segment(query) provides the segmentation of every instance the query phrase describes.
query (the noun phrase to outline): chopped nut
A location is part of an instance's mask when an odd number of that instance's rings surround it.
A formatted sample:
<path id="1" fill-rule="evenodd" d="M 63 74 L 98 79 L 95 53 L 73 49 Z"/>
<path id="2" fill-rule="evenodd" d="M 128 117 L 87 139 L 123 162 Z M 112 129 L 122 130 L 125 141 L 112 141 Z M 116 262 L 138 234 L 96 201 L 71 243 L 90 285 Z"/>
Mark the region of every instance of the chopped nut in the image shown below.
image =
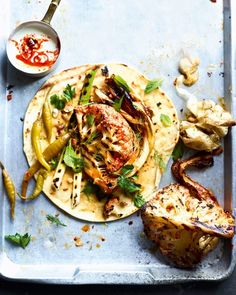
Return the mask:
<path id="1" fill-rule="evenodd" d="M 120 206 L 124 207 L 128 205 L 128 203 L 124 201 L 121 201 L 120 204 Z"/>
<path id="2" fill-rule="evenodd" d="M 69 177 L 67 180 L 68 185 L 69 184 L 72 184 L 73 182 L 73 178 Z"/>
<path id="3" fill-rule="evenodd" d="M 88 232 L 90 230 L 90 226 L 87 224 L 85 224 L 81 229 L 83 230 L 81 231 Z"/>
<path id="4" fill-rule="evenodd" d="M 64 124 L 61 124 L 57 126 L 58 131 L 59 130 L 63 130 L 65 126 Z"/>
<path id="5" fill-rule="evenodd" d="M 80 237 L 74 237 L 75 246 L 78 247 L 79 247 L 83 246 L 83 242 L 81 241 Z"/>
<path id="6" fill-rule="evenodd" d="M 65 120 L 68 120 L 68 115 L 70 114 L 66 113 L 64 113 L 60 116 Z"/>
<path id="7" fill-rule="evenodd" d="M 72 104 L 67 104 L 63 111 L 63 112 L 68 113 L 72 111 L 73 111 L 74 107 Z"/>
<path id="8" fill-rule="evenodd" d="M 57 118 L 57 117 L 59 113 L 58 109 L 54 108 L 52 112 L 52 114 L 53 118 Z"/>

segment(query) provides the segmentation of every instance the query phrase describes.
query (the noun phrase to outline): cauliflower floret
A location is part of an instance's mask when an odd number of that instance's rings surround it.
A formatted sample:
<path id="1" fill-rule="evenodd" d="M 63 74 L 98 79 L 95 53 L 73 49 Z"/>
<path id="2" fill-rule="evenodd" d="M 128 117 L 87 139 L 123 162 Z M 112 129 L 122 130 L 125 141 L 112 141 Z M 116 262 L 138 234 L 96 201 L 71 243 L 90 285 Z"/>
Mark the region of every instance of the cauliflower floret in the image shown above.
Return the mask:
<path id="1" fill-rule="evenodd" d="M 193 58 L 187 57 L 185 57 L 181 59 L 179 63 L 179 71 L 184 77 L 183 81 L 184 85 L 189 86 L 191 86 L 197 82 L 199 76 L 198 69 L 198 65 L 200 64 L 200 60 L 197 58 L 191 59 Z"/>
<path id="2" fill-rule="evenodd" d="M 211 100 L 204 100 L 200 101 L 193 95 L 186 90 L 180 87 L 185 81 L 183 74 L 175 80 L 175 84 L 178 95 L 187 101 L 186 105 L 187 109 L 187 118 L 181 122 L 180 127 L 180 136 L 186 146 L 196 150 L 211 151 L 219 147 L 221 143 L 221 138 L 227 135 L 228 131 L 228 127 L 236 125 L 236 121 L 232 117 L 232 115 L 223 108 L 223 107 Z"/>

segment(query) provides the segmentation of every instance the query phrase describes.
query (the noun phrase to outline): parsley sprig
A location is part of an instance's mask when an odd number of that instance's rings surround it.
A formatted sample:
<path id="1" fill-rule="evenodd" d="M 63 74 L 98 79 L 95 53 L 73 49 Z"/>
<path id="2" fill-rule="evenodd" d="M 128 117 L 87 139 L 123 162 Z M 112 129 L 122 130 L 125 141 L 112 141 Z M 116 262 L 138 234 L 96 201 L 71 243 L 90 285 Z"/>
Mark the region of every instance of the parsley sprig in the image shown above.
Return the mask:
<path id="1" fill-rule="evenodd" d="M 70 84 L 66 84 L 68 85 L 66 87 L 63 91 L 62 97 L 67 101 L 68 101 L 72 100 L 75 95 L 75 88 L 72 88 Z"/>
<path id="2" fill-rule="evenodd" d="M 64 99 L 61 99 L 59 95 L 55 94 L 51 96 L 50 99 L 51 104 L 57 109 L 60 110 L 64 109 L 65 105 L 65 103 L 66 103 Z"/>

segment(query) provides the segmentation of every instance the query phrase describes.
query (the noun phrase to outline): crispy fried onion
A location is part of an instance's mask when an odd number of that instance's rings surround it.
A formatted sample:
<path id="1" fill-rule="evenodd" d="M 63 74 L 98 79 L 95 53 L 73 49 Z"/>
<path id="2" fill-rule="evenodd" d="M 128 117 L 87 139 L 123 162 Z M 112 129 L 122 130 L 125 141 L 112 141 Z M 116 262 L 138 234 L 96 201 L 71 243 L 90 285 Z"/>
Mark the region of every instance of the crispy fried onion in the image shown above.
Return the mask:
<path id="1" fill-rule="evenodd" d="M 134 167 L 130 176 L 134 175 L 142 166 L 145 162 L 153 145 L 152 126 L 148 119 L 142 124 L 135 124 L 135 116 L 133 115 L 129 121 L 128 114 L 126 117 L 123 112 L 118 112 L 111 106 L 103 103 L 105 102 L 110 104 L 108 99 L 107 102 L 100 92 L 99 94 L 102 98 L 100 103 L 92 103 L 88 105 L 79 105 L 76 109 L 76 114 L 78 123 L 79 133 L 81 144 L 81 153 L 85 161 L 85 172 L 93 179 L 94 183 L 100 186 L 105 193 L 111 193 L 113 189 L 117 186 L 117 179 L 120 169 L 125 165 L 132 164 Z"/>
<path id="2" fill-rule="evenodd" d="M 236 125 L 236 121 L 232 117 L 230 113 L 225 110 L 218 104 L 211 100 L 206 100 L 198 101 L 196 97 L 184 89 L 180 87 L 184 80 L 183 76 L 181 76 L 176 79 L 175 84 L 178 95 L 183 98 L 187 101 L 187 109 L 188 111 L 186 119 L 181 122 L 180 127 L 180 136 L 186 146 L 196 150 L 207 151 L 211 151 L 219 147 L 222 138 L 227 135 L 228 131 L 228 127 Z"/>
<path id="3" fill-rule="evenodd" d="M 175 264 L 180 267 L 192 267 L 201 261 L 204 256 L 215 248 L 220 237 L 228 238 L 232 238 L 234 234 L 234 218 L 229 212 L 225 212 L 216 199 L 213 193 L 186 175 L 185 171 L 188 167 L 193 166 L 199 169 L 213 165 L 213 154 L 205 154 L 196 156 L 184 161 L 179 160 L 173 164 L 172 171 L 176 179 L 182 184 L 172 184 L 160 190 L 144 207 L 141 214 L 144 225 L 146 236 L 157 244 L 162 254 L 166 256 Z"/>

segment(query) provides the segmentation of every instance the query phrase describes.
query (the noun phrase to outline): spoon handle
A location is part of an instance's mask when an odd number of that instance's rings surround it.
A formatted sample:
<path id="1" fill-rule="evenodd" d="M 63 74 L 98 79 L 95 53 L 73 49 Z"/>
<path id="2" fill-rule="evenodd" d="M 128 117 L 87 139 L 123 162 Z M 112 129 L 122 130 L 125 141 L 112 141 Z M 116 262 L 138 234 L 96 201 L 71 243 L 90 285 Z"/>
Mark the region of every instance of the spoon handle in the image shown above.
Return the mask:
<path id="1" fill-rule="evenodd" d="M 52 18 L 61 0 L 52 0 L 49 6 L 47 11 L 42 20 L 44 22 L 48 24 L 50 24 Z"/>

